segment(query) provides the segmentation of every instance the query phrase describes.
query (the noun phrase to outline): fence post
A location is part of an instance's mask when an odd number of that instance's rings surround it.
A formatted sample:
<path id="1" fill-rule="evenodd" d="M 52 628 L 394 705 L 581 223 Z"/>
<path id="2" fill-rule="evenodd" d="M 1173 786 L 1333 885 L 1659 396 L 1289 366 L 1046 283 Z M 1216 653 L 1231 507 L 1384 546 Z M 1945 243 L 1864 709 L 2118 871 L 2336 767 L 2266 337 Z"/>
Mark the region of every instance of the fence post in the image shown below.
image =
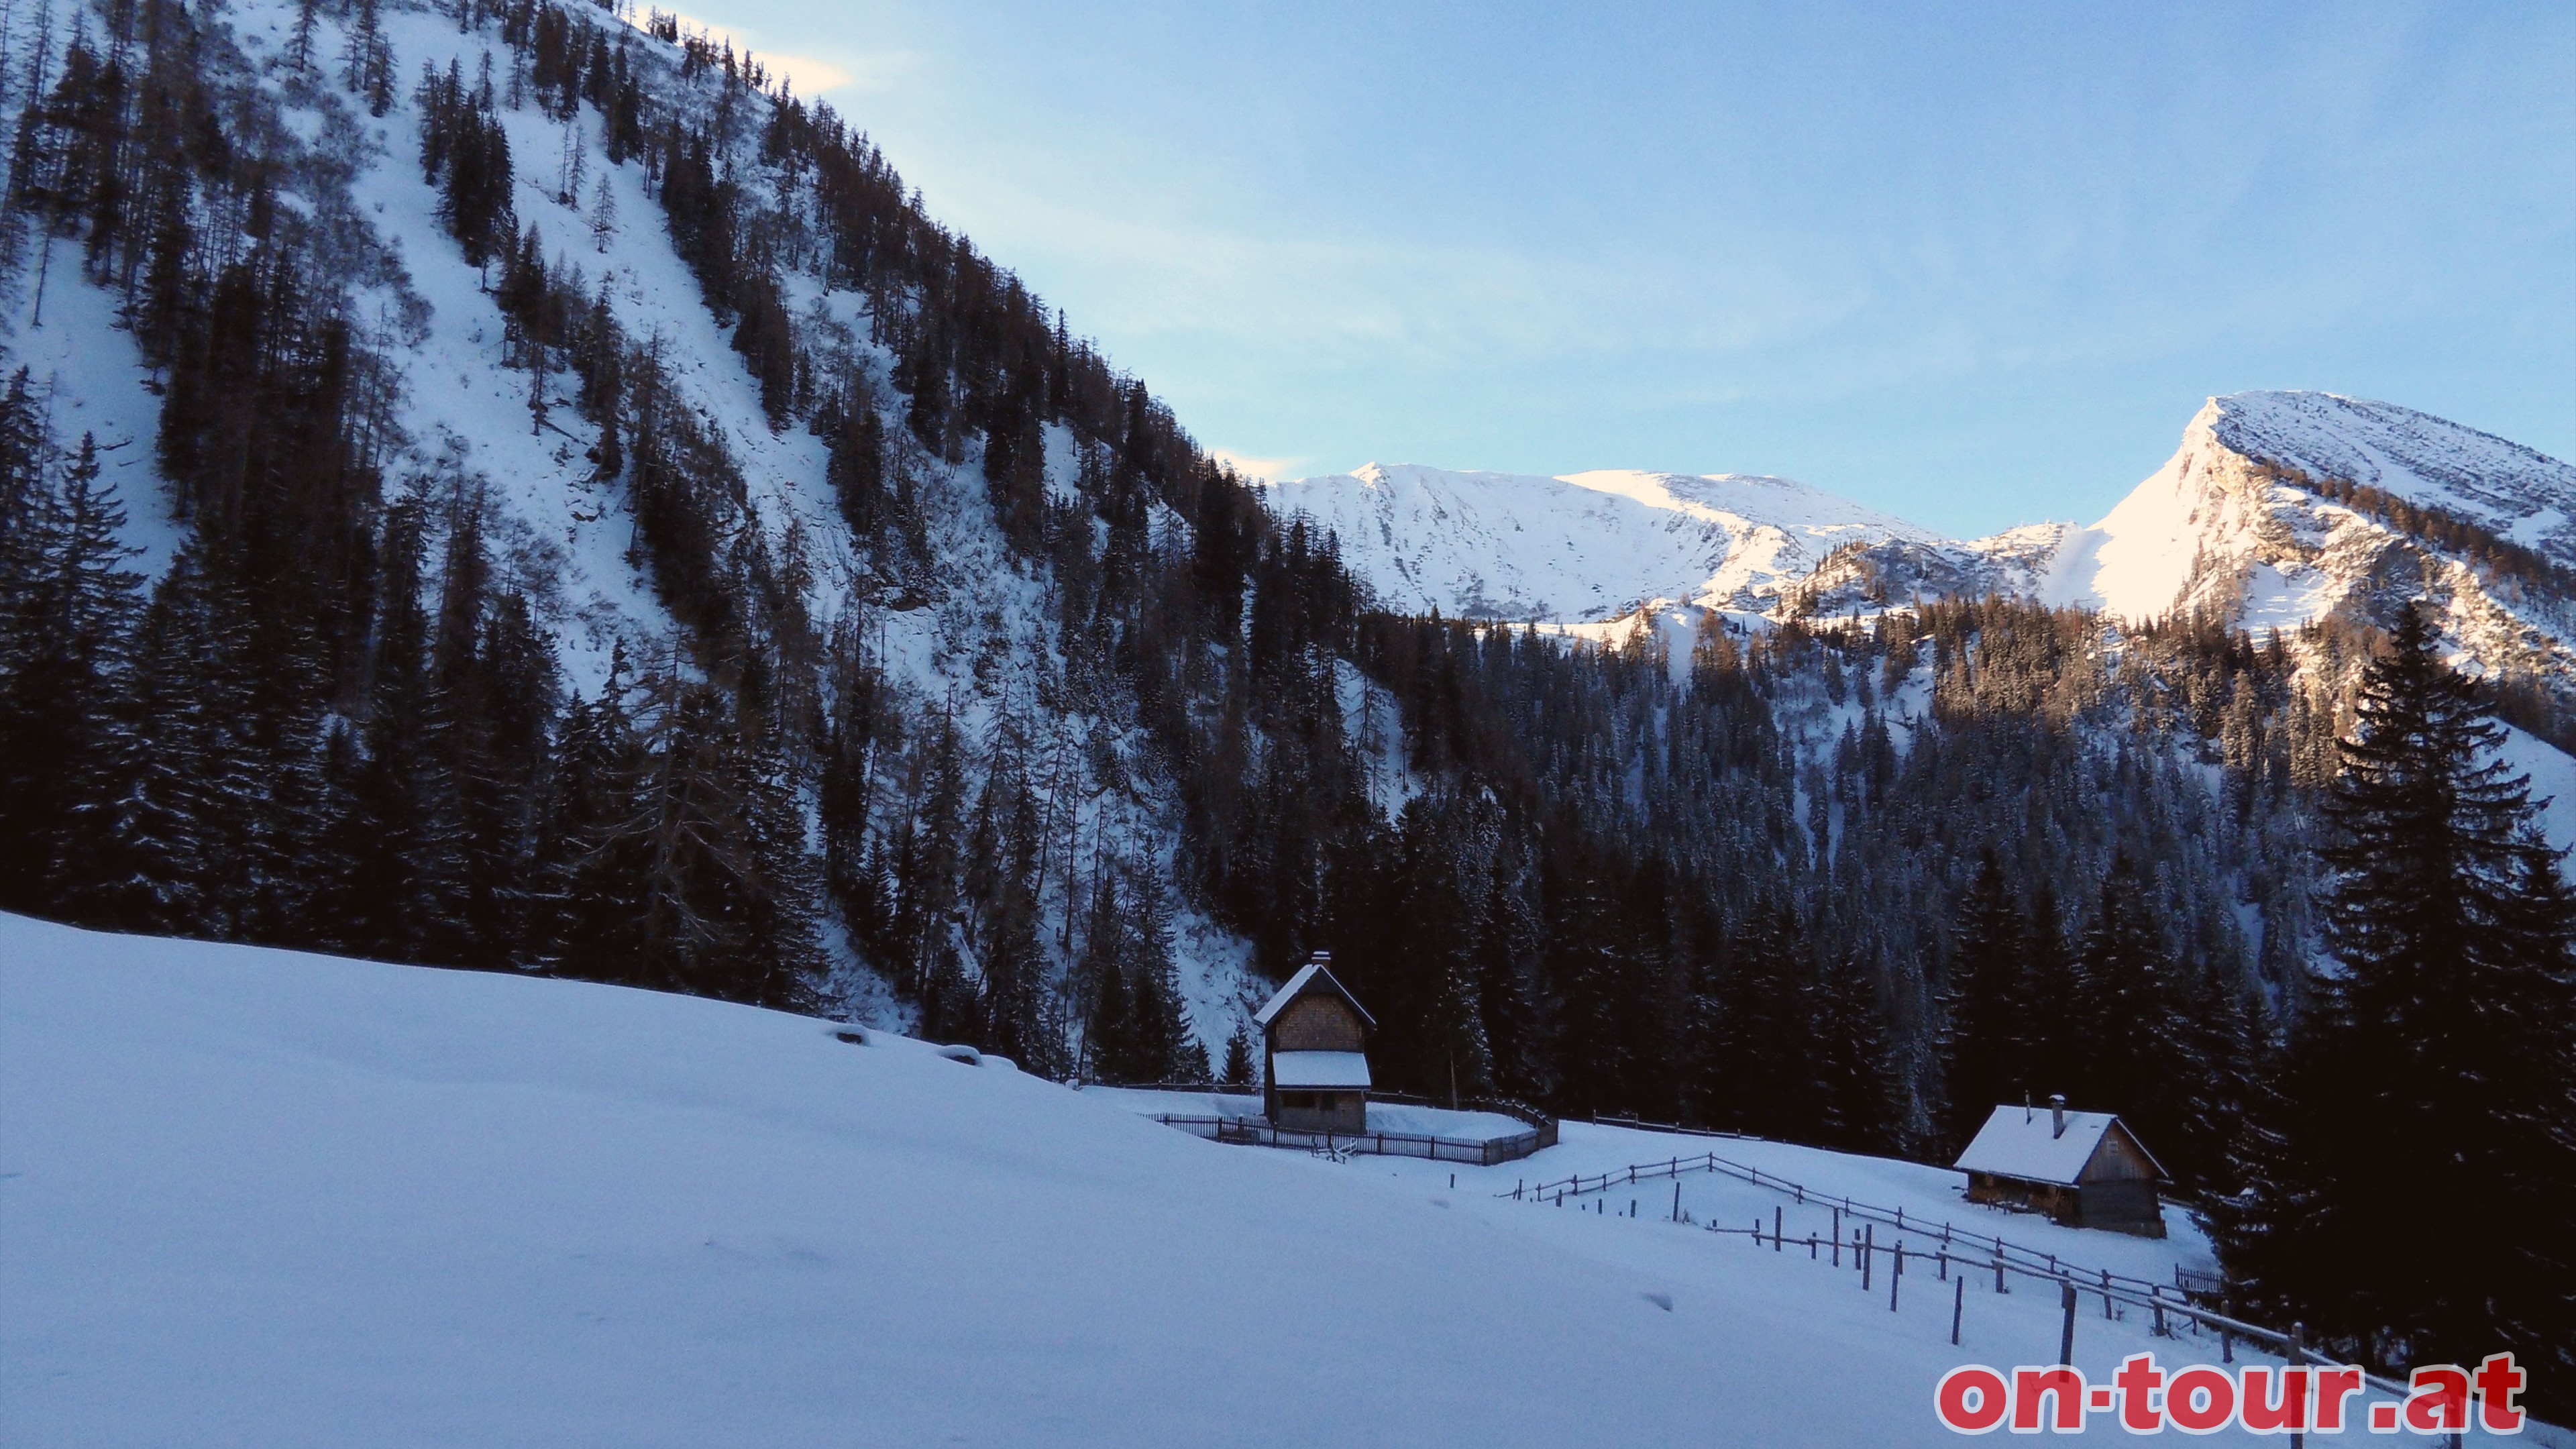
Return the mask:
<path id="1" fill-rule="evenodd" d="M 1674 1183 L 1672 1216 L 1671 1221 L 1678 1224 L 1681 1214 L 1680 1204 L 1681 1194 L 1681 1187 L 1677 1180 Z"/>
<path id="2" fill-rule="evenodd" d="M 1840 1209 L 1833 1209 L 1833 1225 L 1832 1229 L 1833 1249 L 1832 1266 L 1839 1268 L 1841 1257 L 1841 1247 L 1840 1226 L 1841 1220 Z"/>
<path id="3" fill-rule="evenodd" d="M 1782 1217 L 1782 1209 L 1775 1204 L 1774 1213 L 1774 1229 L 1773 1233 L 1775 1254 L 1783 1250 Z"/>
<path id="4" fill-rule="evenodd" d="M 1905 1255 L 1902 1240 L 1898 1239 L 1893 1254 L 1893 1262 L 1890 1281 L 1890 1313 L 1896 1313 Z"/>
<path id="5" fill-rule="evenodd" d="M 2062 1302 L 2062 1318 L 2061 1351 L 2058 1360 L 2059 1364 L 2071 1364 L 2077 1294 L 2071 1279 L 2061 1278 Z"/>
<path id="6" fill-rule="evenodd" d="M 2006 1294 L 2008 1290 L 2005 1281 L 2005 1263 L 1999 1255 L 1994 1262 L 1995 1278 L 1995 1292 L 1999 1295 Z"/>
<path id="7" fill-rule="evenodd" d="M 1963 1274 L 1954 1280 L 1954 1298 L 1953 1321 L 1951 1327 L 1951 1342 L 1954 1347 L 1959 1344 L 1964 1302 L 1964 1290 L 1965 1278 Z"/>
<path id="8" fill-rule="evenodd" d="M 1941 1281 L 1949 1281 L 1946 1246 L 1938 1251 L 1938 1273 Z"/>
<path id="9" fill-rule="evenodd" d="M 2222 1363 L 2232 1363 L 2233 1332 L 2231 1327 L 2222 1324 L 2220 1329 L 2222 1344 Z M 2221 1292 L 2222 1314 L 2232 1319 L 2232 1295 Z"/>
<path id="10" fill-rule="evenodd" d="M 1870 1290 L 1872 1269 L 1871 1256 L 1874 1247 L 1874 1233 L 1871 1225 L 1865 1222 L 1863 1228 L 1862 1241 L 1859 1249 L 1864 1292 Z"/>
<path id="11" fill-rule="evenodd" d="M 2304 1364 L 2304 1321 L 2294 1321 L 2291 1327 L 2288 1343 L 2287 1365 L 2294 1368 Z M 2291 1438 L 2291 1449 L 2304 1449 L 2304 1432 L 2294 1431 Z M 2299 1420 L 2303 1423 L 2308 1415 L 2303 1412 Z"/>

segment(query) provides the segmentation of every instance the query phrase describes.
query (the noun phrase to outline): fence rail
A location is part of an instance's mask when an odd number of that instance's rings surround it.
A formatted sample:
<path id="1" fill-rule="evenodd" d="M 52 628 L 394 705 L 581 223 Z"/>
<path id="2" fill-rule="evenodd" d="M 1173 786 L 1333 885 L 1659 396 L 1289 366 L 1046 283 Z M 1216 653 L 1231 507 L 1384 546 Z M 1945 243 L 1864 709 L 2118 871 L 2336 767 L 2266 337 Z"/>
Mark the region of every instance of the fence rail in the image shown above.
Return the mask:
<path id="1" fill-rule="evenodd" d="M 1678 1156 L 1661 1163 L 1638 1164 L 1600 1174 L 1584 1174 L 1514 1190 L 1500 1196 L 1579 1197 L 1620 1186 L 1692 1172 L 1708 1172 L 1734 1178 L 1790 1197 L 1800 1204 L 1830 1208 L 1849 1219 L 1938 1238 L 1945 1245 L 1960 1243 L 1978 1246 L 2022 1269 L 2050 1277 L 2071 1270 L 2054 1254 L 2016 1244 L 1996 1234 L 1968 1231 L 1948 1222 L 1908 1216 L 1903 1208 L 1874 1205 L 1844 1196 L 1811 1191 L 1802 1184 L 1710 1153 Z M 2172 1293 L 2190 1300 L 2215 1296 L 2218 1281 L 2207 1274 L 2186 1272 L 2177 1265 L 2174 1284 L 2167 1284 L 2123 1274 L 2107 1274 L 2114 1285 L 2141 1293 Z"/>
<path id="2" fill-rule="evenodd" d="M 1787 1236 L 1777 1208 L 1767 1235 L 1758 1217 L 1749 1228 L 1703 1225 L 1712 1234 L 1748 1235 L 1757 1248 L 1768 1237 L 1776 1253 L 1797 1245 L 1840 1268 L 1848 1252 L 1868 1291 L 1876 1263 L 1886 1259 L 1890 1311 L 1895 1311 L 1907 1262 L 1937 1265 L 1939 1279 L 1953 1283 L 1952 1342 L 1958 1343 L 1967 1272 L 1993 1276 L 1994 1293 L 2009 1293 L 2006 1278 L 2013 1275 L 2057 1284 L 2065 1317 L 2061 1353 L 2070 1351 L 2080 1295 L 2097 1296 L 2107 1319 L 2123 1306 L 2152 1312 L 2154 1334 L 2179 1337 L 2178 1322 L 2219 1335 L 2224 1359 L 2231 1361 L 2237 1340 L 2265 1348 L 2292 1363 L 2309 1362 L 2300 1329 L 2285 1331 L 2240 1319 L 2208 1306 L 2205 1292 L 2101 1270 L 2087 1272 L 1991 1234 L 1973 1234 L 1838 1195 L 1810 1192 L 1802 1185 L 1708 1153 L 1533 1185 L 1519 1185 L 1499 1197 L 1558 1204 L 1621 1186 L 1704 1171 L 1736 1178 L 1837 1212 L 1837 1227 L 1832 1235 Z M 1937 1240 L 1937 1248 L 1910 1248 L 1902 1238 L 1880 1243 L 1874 1230 L 1884 1225 Z M 2364 1374 L 2370 1386 L 2403 1398 L 2408 1385 L 2376 1374 Z M 1693 1221 L 1681 1207 L 1677 1182 L 1673 1221 Z M 1844 1216 L 1858 1221 L 1846 1240 L 1839 1224 Z"/>
<path id="3" fill-rule="evenodd" d="M 1279 1128 L 1257 1118 L 1156 1113 L 1150 1119 L 1211 1140 L 1229 1144 L 1280 1147 L 1328 1153 L 1403 1156 L 1487 1166 L 1518 1160 L 1555 1143 L 1557 1134 L 1554 1122 L 1507 1138 L 1475 1140 L 1390 1132 L 1340 1133 Z"/>
<path id="4" fill-rule="evenodd" d="M 1558 1119 L 1532 1104 L 1505 1098 L 1463 1098 L 1455 1102 L 1418 1095 L 1371 1089 L 1367 1095 L 1370 1102 L 1510 1116 L 1538 1129 L 1552 1132 Z M 1260 1084 L 1193 1083 L 1128 1083 L 1095 1082 L 1086 1085 L 1122 1090 L 1256 1097 L 1265 1095 Z"/>

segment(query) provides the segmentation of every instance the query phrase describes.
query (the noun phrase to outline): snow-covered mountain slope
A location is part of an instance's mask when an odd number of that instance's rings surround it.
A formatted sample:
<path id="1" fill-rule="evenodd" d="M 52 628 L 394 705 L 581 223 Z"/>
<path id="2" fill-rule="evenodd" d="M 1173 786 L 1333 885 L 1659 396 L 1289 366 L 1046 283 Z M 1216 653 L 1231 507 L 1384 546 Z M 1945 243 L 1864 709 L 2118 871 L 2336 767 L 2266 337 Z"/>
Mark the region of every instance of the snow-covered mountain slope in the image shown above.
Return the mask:
<path id="1" fill-rule="evenodd" d="M 2576 467 L 2520 445 L 2404 407 L 2313 392 L 2258 392 L 2212 398 L 2191 421 L 2175 456 L 2093 527 L 2069 532 L 2037 582 L 2038 596 L 2137 620 L 2198 610 L 2256 632 L 2292 628 L 2338 612 L 2357 623 L 2383 623 L 2403 599 L 2422 599 L 2435 606 L 2464 665 L 2536 682 L 2564 698 L 2576 687 Z"/>
<path id="2" fill-rule="evenodd" d="M 1842 547 L 1895 544 L 1928 547 L 1940 543 L 1928 530 L 1786 479 L 1734 474 L 1700 476 L 1617 470 L 1548 477 L 1371 464 L 1355 472 L 1270 484 L 1270 502 L 1282 514 L 1303 514 L 1338 537 L 1344 558 L 1390 608 L 1469 618 L 1600 623 L 1659 601 L 1757 612 L 1777 607 L 1782 591 Z"/>
<path id="3" fill-rule="evenodd" d="M 1868 613 L 1912 598 L 2017 595 L 2140 621 L 2200 610 L 2257 633 L 2298 627 L 2340 611 L 2354 623 L 2384 623 L 2402 599 L 2429 599 L 2464 663 L 2576 698 L 2576 467 L 2509 441 L 2403 407 L 2314 392 L 2252 392 L 2211 399 L 2189 423 L 2174 457 L 2092 527 L 2040 522 L 1980 540 L 1954 540 L 1784 479 L 1618 472 L 1548 478 L 1384 466 L 1271 486 L 1274 504 L 1334 529 L 1346 558 L 1392 608 L 1590 626 L 1662 605 L 1695 605 L 1777 618 Z"/>
<path id="4" fill-rule="evenodd" d="M 398 76 L 378 114 L 322 59 L 356 53 L 359 11 L 242 0 L 200 15 L 209 81 L 277 151 L 280 204 L 337 226 L 318 279 L 342 291 L 360 350 L 383 363 L 385 502 L 416 501 L 439 519 L 470 499 L 502 589 L 527 599 L 566 691 L 597 698 L 615 658 L 692 672 L 692 631 L 665 606 L 644 547 L 632 477 L 601 476 L 602 434 L 577 401 L 583 381 L 559 362 L 531 370 L 499 290 L 501 266 L 468 262 L 421 162 L 425 102 L 412 77 L 451 73 L 482 82 L 514 166 L 507 204 L 519 227 L 533 228 L 550 269 L 659 360 L 668 411 L 693 418 L 733 496 L 712 548 L 763 555 L 769 574 L 801 583 L 797 604 L 817 640 L 848 632 L 886 683 L 891 714 L 950 722 L 958 738 L 994 744 L 966 759 L 960 795 L 971 805 L 991 763 L 1049 742 L 1050 825 L 1100 861 L 1121 859 L 1163 880 L 1193 1033 L 1214 1050 L 1265 988 L 1246 979 L 1247 946 L 1189 903 L 1173 867 L 1175 793 L 1116 702 L 1067 707 L 1061 631 L 1046 574 L 1017 557 L 996 523 L 976 438 L 944 457 L 904 427 L 905 393 L 865 296 L 830 284 L 810 247 L 794 248 L 777 276 L 804 369 L 827 380 L 848 375 L 884 416 L 888 471 L 913 493 L 925 576 L 892 580 L 872 570 L 835 500 L 825 444 L 803 416 L 779 421 L 673 238 L 651 157 L 611 145 L 610 118 L 593 105 L 557 115 L 526 86 L 528 63 L 486 11 L 462 27 L 453 8 L 398 3 L 370 9 Z M 146 577 L 163 575 L 187 533 L 154 452 L 166 369 L 146 365 L 118 290 L 84 275 L 77 240 L 46 238 L 0 286 L 0 371 L 25 367 L 61 443 L 94 433 Z M 760 157 L 752 100 L 708 65 L 691 72 L 678 48 L 607 19 L 619 60 L 738 162 L 747 191 L 810 225 L 814 203 Z M 829 929 L 837 989 L 860 1015 L 900 1023 L 906 1011 Z M 1047 423 L 1037 453 L 1044 492 L 1068 499 L 1089 460 L 1062 423 Z M 1060 958 L 1080 891 L 1064 869 L 1036 902 Z M 1167 548 L 1183 528 L 1165 508 L 1152 522 Z M 26 48 L 26 15 L 0 26 Z"/>
<path id="5" fill-rule="evenodd" d="M 1048 1445 L 1947 1444 L 1931 1395 L 1949 1366 L 2051 1361 L 2060 1327 L 2054 1296 L 1969 1291 L 1960 1346 L 1948 1343 L 1952 1297 L 1932 1276 L 1908 1277 L 1899 1310 L 1829 1266 L 1661 1220 L 1651 1191 L 1636 1219 L 1510 1202 L 1511 1181 L 1665 1155 L 1674 1138 L 1578 1129 L 1554 1155 L 1490 1169 L 1219 1147 L 1140 1119 L 1121 1104 L 878 1032 L 853 1045 L 820 1020 L 622 988 L 90 933 L 0 916 L 0 1396 L 12 1445 Z M 1759 1145 L 1765 1170 L 1884 1200 L 1947 1176 L 1925 1168 Z M 2076 1360 L 2097 1377 L 2130 1352 L 2199 1356 L 2133 1317 L 2078 1322 Z"/>
<path id="6" fill-rule="evenodd" d="M 2241 588 L 2249 623 L 2293 623 L 2317 616 L 2369 581 L 2383 546 L 2401 540 L 2402 530 L 2334 494 L 2343 483 L 2446 515 L 2561 564 L 2576 565 L 2576 468 L 2535 451 L 2411 409 L 2314 392 L 2259 392 L 2212 398 L 2190 422 L 2176 454 L 2098 524 L 2070 534 L 2045 583 L 2051 598 L 2141 619 L 2193 607 L 2225 607 Z"/>

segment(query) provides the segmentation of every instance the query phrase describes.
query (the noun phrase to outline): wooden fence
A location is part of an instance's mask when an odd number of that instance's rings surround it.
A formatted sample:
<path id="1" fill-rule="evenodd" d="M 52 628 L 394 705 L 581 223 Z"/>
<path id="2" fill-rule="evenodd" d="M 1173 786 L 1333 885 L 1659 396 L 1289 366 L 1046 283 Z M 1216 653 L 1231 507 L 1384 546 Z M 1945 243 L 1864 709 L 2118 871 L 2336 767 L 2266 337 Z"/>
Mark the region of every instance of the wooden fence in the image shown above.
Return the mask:
<path id="1" fill-rule="evenodd" d="M 1338 1133 L 1278 1128 L 1260 1118 L 1150 1113 L 1151 1119 L 1222 1143 L 1302 1149 L 1320 1153 L 1406 1156 L 1486 1166 L 1518 1160 L 1557 1142 L 1557 1130 L 1554 1122 L 1509 1137 L 1483 1140 L 1462 1139 L 1389 1132 Z"/>
<path id="2" fill-rule="evenodd" d="M 1705 1153 L 1522 1187 L 1502 1196 L 1533 1198 L 1580 1197 L 1619 1186 L 1700 1171 L 1727 1176 L 1791 1197 L 1796 1203 L 1832 1209 L 1840 1220 L 1881 1226 L 1938 1239 L 1944 1246 L 1965 1245 L 2009 1262 L 2014 1270 L 2053 1278 L 2071 1270 L 2054 1254 L 2012 1243 L 1994 1234 L 1978 1233 L 1907 1214 L 1902 1207 L 1887 1208 L 1836 1195 L 1813 1192 L 1800 1183 L 1709 1153 Z M 2177 1266 L 2173 1285 L 2103 1271 L 2102 1276 L 2116 1287 L 2135 1292 L 2206 1301 L 2219 1285 L 2207 1274 L 2187 1274 Z"/>
<path id="3" fill-rule="evenodd" d="M 1831 1235 L 1788 1236 L 1776 1206 L 1767 1232 L 1758 1217 L 1746 1228 L 1697 1223 L 1712 1234 L 1747 1236 L 1758 1249 L 1767 1238 L 1774 1253 L 1804 1245 L 1812 1259 L 1841 1268 L 1848 1253 L 1863 1291 L 1875 1291 L 1874 1277 L 1885 1278 L 1890 1312 L 1897 1311 L 1907 1263 L 1932 1266 L 1953 1297 L 1949 1339 L 1959 1344 L 1969 1277 L 1990 1278 L 1994 1294 L 2009 1294 L 2008 1277 L 2035 1279 L 2056 1285 L 2062 1313 L 2059 1363 L 2071 1361 L 2080 1298 L 2097 1297 L 2108 1320 L 2131 1308 L 2153 1314 L 2151 1333 L 2166 1337 L 2216 1335 L 2223 1362 L 2232 1362 L 2239 1340 L 2275 1354 L 2291 1365 L 2310 1362 L 2301 1324 L 2286 1331 L 2238 1319 L 2208 1305 L 2208 1294 L 2102 1270 L 2084 1270 L 1993 1235 L 1972 1233 L 1836 1195 L 1809 1192 L 1804 1186 L 1708 1153 L 1533 1185 L 1523 1183 L 1501 1197 L 1558 1205 L 1612 1188 L 1704 1171 L 1731 1176 L 1837 1213 Z M 1882 1243 L 1876 1230 L 1883 1226 L 1921 1235 L 1937 1246 L 1909 1247 L 1903 1237 Z M 2403 1400 L 2409 1391 L 2406 1383 L 2365 1373 L 2369 1385 Z M 1671 1221 L 1694 1223 L 1681 1206 L 1677 1180 Z M 1843 1218 L 1857 1220 L 1845 1238 Z"/>
<path id="4" fill-rule="evenodd" d="M 1509 1116 L 1550 1134 L 1550 1146 L 1558 1119 L 1535 1106 L 1513 1099 L 1473 1097 L 1451 1101 L 1409 1094 L 1370 1089 L 1367 1097 L 1370 1102 L 1460 1111 L 1474 1111 Z M 1089 1085 L 1125 1090 L 1255 1097 L 1263 1096 L 1263 1088 L 1257 1084 L 1191 1083 L 1120 1083 L 1096 1082 Z"/>

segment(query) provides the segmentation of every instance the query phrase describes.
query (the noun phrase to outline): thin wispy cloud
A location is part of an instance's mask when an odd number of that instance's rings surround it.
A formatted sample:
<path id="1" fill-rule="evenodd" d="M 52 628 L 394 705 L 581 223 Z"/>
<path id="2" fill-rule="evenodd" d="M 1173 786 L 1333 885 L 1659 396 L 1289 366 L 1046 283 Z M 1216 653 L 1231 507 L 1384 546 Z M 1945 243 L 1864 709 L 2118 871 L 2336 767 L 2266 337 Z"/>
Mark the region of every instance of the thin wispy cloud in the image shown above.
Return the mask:
<path id="1" fill-rule="evenodd" d="M 856 96 L 881 92 L 896 85 L 922 65 L 923 57 L 917 52 L 905 50 L 834 52 L 827 55 L 812 53 L 810 44 L 800 42 L 800 49 L 781 51 L 761 47 L 762 33 L 684 12 L 664 11 L 676 18 L 685 33 L 708 35 L 720 44 L 730 43 L 738 53 L 749 53 L 773 75 L 786 77 L 797 95 L 812 98 L 831 91 Z"/>
<path id="2" fill-rule="evenodd" d="M 2401 400 L 2567 453 L 2576 285 L 2559 261 L 2576 224 L 2576 105 L 2561 84 L 2576 22 L 2523 11 L 2339 27 L 2331 44 L 2265 13 L 2212 6 L 2080 17 L 2035 29 L 1991 16 L 1934 24 L 1835 1 L 1778 11 L 1464 12 L 1433 7 L 1041 9 L 991 0 L 719 0 L 722 28 L 832 69 L 789 72 L 871 134 L 929 205 L 1170 401 L 1193 434 L 1301 471 L 1338 471 L 1373 457 L 1547 474 L 1617 464 L 1788 474 L 1964 534 L 2025 517 L 2032 490 L 2082 490 L 2056 511 L 2100 508 L 2154 467 L 2201 396 L 2244 387 L 2318 387 Z"/>
<path id="3" fill-rule="evenodd" d="M 1219 447 L 1209 447 L 1207 452 L 1219 462 L 1231 467 L 1239 474 L 1253 480 L 1274 482 L 1299 476 L 1303 470 L 1306 460 L 1288 456 L 1269 457 L 1250 455 Z"/>

